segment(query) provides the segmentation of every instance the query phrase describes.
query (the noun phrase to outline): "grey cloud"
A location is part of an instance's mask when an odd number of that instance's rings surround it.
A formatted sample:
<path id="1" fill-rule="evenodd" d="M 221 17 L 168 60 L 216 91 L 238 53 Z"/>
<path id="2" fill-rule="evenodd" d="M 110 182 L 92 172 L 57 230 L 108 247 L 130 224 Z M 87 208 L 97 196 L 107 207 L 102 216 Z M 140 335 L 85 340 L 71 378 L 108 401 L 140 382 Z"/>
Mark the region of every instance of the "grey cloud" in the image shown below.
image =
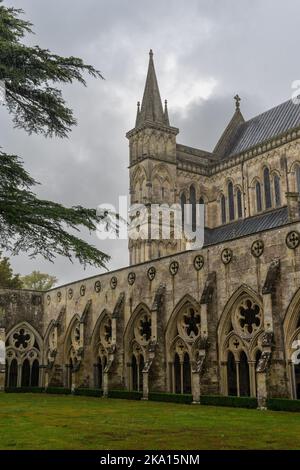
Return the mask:
<path id="1" fill-rule="evenodd" d="M 171 95 L 176 101 L 176 84 L 180 88 L 190 77 L 199 82 L 215 79 L 216 85 L 208 99 L 196 99 L 179 108 L 169 99 L 169 111 L 172 124 L 180 128 L 179 142 L 209 150 L 213 148 L 234 110 L 233 95 L 238 92 L 242 98 L 242 111 L 246 119 L 290 98 L 292 81 L 300 78 L 300 73 L 297 59 L 299 36 L 298 19 L 300 15 L 300 5 L 297 1 L 262 0 L 190 1 L 168 0 L 163 1 L 113 0 L 54 0 L 50 2 L 35 0 L 6 0 L 5 4 L 25 9 L 27 18 L 33 22 L 36 35 L 25 39 L 32 44 L 37 43 L 60 54 L 80 56 L 103 72 L 106 81 L 87 79 L 87 89 L 77 85 L 64 87 L 64 95 L 78 119 L 78 125 L 67 140 L 52 139 L 46 140 L 39 136 L 28 136 L 22 131 L 12 129 L 11 121 L 4 108 L 0 110 L 1 146 L 7 151 L 19 154 L 24 159 L 26 168 L 43 184 L 36 189 L 40 197 L 56 200 L 68 205 L 78 204 L 93 206 L 103 202 L 116 202 L 119 194 L 126 194 L 128 189 L 128 144 L 124 134 L 134 125 L 136 102 L 142 96 L 150 46 L 154 51 L 155 64 L 162 95 L 165 99 Z M 60 257 L 54 265 L 39 259 L 30 261 L 25 254 L 13 259 L 14 268 L 23 274 L 37 268 L 54 274 L 63 282 L 95 274 L 97 270 L 90 268 L 85 271 L 77 264 L 73 265 Z M 110 268 L 117 268 L 128 263 L 126 242 L 100 242 L 93 233 L 89 240 L 112 256 Z M 171 56 L 177 64 L 170 72 L 168 61 Z"/>

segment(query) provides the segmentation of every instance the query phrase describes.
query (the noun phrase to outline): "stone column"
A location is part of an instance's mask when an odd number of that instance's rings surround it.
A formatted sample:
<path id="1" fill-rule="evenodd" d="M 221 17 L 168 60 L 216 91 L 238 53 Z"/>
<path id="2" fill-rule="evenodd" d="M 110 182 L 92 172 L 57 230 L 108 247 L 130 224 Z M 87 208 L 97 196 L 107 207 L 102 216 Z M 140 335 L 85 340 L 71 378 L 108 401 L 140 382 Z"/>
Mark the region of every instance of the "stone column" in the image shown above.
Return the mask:
<path id="1" fill-rule="evenodd" d="M 256 395 L 256 374 L 255 365 L 256 365 L 255 361 L 250 361 L 248 362 L 249 366 L 249 370 L 250 386 L 250 396 L 255 397 Z"/>
<path id="2" fill-rule="evenodd" d="M 266 373 L 264 372 L 257 372 L 257 394 L 258 408 L 262 410 L 266 410 L 267 408 L 266 404 L 267 400 L 267 380 Z"/>
<path id="3" fill-rule="evenodd" d="M 200 373 L 197 371 L 192 371 L 191 377 L 192 381 L 192 390 L 193 400 L 193 404 L 199 404 L 200 402 L 200 395 L 201 391 L 200 386 L 201 386 Z"/>
<path id="4" fill-rule="evenodd" d="M 105 372 L 104 370 L 103 377 L 103 397 L 108 397 L 108 391 L 109 389 L 108 384 L 109 386 L 108 382 L 109 378 L 108 372 Z"/>
<path id="5" fill-rule="evenodd" d="M 143 395 L 142 400 L 148 400 L 149 394 L 149 376 L 148 372 L 144 371 L 142 372 L 143 376 Z"/>
<path id="6" fill-rule="evenodd" d="M 4 390 L 5 384 L 5 378 L 6 364 L 5 345 L 5 329 L 1 327 L 0 332 L 0 391 Z"/>

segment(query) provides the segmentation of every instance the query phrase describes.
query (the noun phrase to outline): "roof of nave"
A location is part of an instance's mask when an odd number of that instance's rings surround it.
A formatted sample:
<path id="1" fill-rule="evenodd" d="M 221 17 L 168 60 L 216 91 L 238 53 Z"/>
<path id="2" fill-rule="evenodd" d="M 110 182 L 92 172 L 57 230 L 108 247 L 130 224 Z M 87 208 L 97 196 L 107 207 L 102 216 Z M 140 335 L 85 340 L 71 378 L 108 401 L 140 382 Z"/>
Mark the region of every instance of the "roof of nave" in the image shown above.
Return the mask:
<path id="1" fill-rule="evenodd" d="M 289 221 L 288 216 L 288 210 L 286 206 L 265 213 L 243 219 L 212 229 L 205 228 L 205 241 L 204 246 L 220 243 L 245 236 L 286 225 Z"/>
<path id="2" fill-rule="evenodd" d="M 228 158 L 243 152 L 259 144 L 261 144 L 281 135 L 290 130 L 300 127 L 300 105 L 296 104 L 291 100 L 289 100 L 245 122 L 238 106 L 232 119 L 222 135 L 214 151 L 220 158 Z"/>
<path id="3" fill-rule="evenodd" d="M 211 162 L 215 162 L 217 161 L 217 157 L 213 154 L 209 152 L 184 145 L 180 144 L 176 144 L 176 150 L 177 158 L 180 160 L 185 161 L 192 162 L 196 164 L 208 164 Z"/>

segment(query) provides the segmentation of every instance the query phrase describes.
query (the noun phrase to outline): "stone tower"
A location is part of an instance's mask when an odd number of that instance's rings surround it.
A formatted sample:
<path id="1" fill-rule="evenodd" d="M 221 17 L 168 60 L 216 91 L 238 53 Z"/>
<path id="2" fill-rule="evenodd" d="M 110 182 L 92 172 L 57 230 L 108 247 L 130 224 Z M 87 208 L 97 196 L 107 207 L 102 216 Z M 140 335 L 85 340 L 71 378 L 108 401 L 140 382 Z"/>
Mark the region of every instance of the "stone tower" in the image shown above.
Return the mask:
<path id="1" fill-rule="evenodd" d="M 129 140 L 129 158 L 130 162 L 129 169 L 131 206 L 137 205 L 132 217 L 136 219 L 136 223 L 141 236 L 129 241 L 130 263 L 132 264 L 146 261 L 178 251 L 177 241 L 164 239 L 154 239 L 149 229 L 150 213 L 150 207 L 154 204 L 172 204 L 178 202 L 176 190 L 176 136 L 180 130 L 170 125 L 166 100 L 163 107 L 154 66 L 152 49 L 150 50 L 148 70 L 142 103 L 138 102 L 135 127 L 125 135 Z M 142 204 L 147 208 L 142 217 L 138 208 L 138 204 Z"/>

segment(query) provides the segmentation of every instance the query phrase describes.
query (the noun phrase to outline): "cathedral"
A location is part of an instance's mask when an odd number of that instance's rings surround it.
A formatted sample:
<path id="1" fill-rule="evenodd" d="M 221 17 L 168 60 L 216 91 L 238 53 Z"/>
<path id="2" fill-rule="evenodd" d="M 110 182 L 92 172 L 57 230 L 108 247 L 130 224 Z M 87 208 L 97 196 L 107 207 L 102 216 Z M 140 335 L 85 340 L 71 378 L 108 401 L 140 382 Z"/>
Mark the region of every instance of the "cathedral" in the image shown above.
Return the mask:
<path id="1" fill-rule="evenodd" d="M 150 50 L 148 71 L 142 102 L 138 104 L 135 126 L 126 135 L 129 142 L 129 180 L 131 204 L 149 206 L 153 204 L 178 204 L 184 209 L 187 205 L 204 207 L 204 243 L 201 249 L 189 250 L 185 239 L 142 237 L 129 241 L 130 262 L 128 267 L 57 287 L 47 292 L 37 292 L 25 290 L 0 290 L 0 345 L 3 353 L 0 359 L 0 387 L 64 387 L 72 389 L 81 387 L 102 389 L 105 397 L 111 390 L 137 390 L 146 400 L 151 392 L 165 392 L 177 394 L 191 394 L 195 403 L 201 403 L 201 395 L 257 396 L 259 406 L 264 407 L 268 398 L 278 397 L 300 399 L 300 222 L 299 202 L 300 180 L 300 106 L 290 100 L 246 121 L 242 113 L 239 96 L 235 97 L 234 114 L 211 152 L 177 143 L 179 130 L 170 123 L 167 101 L 162 102 L 154 65 L 153 54 Z"/>

